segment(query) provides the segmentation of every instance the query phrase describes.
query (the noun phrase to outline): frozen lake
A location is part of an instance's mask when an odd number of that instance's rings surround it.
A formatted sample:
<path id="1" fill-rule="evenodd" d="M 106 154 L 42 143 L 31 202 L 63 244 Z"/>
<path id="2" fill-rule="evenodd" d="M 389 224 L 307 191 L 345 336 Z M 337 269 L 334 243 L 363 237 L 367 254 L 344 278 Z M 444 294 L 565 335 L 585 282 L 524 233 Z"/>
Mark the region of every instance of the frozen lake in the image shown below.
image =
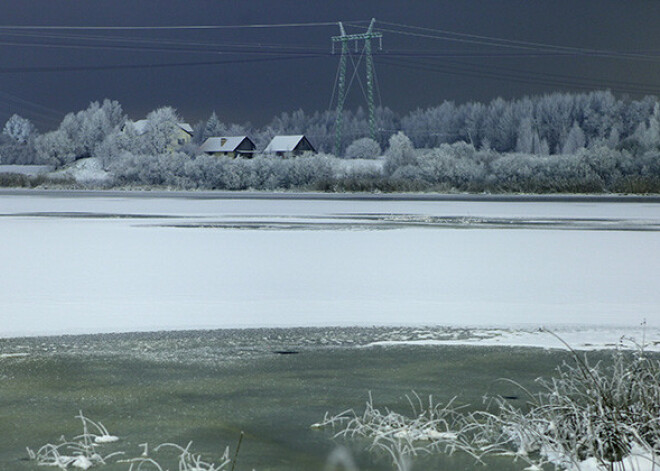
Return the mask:
<path id="1" fill-rule="evenodd" d="M 637 327 L 645 320 L 652 329 L 660 328 L 660 292 L 657 274 L 660 268 L 660 204 L 654 200 L 629 202 L 593 201 L 421 201 L 278 198 L 271 199 L 132 197 L 119 194 L 95 195 L 7 193 L 0 196 L 0 336 L 252 327 L 410 325 L 536 328 L 540 326 Z"/>

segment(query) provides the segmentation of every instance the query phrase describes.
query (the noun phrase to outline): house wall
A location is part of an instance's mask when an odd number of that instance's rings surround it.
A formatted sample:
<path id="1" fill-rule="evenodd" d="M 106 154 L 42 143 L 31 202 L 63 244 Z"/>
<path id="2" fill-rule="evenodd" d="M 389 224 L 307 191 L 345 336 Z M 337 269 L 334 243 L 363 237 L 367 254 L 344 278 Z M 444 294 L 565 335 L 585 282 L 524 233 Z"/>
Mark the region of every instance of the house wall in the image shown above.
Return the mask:
<path id="1" fill-rule="evenodd" d="M 191 140 L 192 136 L 182 129 L 181 128 L 177 128 L 177 130 L 174 135 L 173 138 L 174 142 L 178 145 L 188 144 Z"/>

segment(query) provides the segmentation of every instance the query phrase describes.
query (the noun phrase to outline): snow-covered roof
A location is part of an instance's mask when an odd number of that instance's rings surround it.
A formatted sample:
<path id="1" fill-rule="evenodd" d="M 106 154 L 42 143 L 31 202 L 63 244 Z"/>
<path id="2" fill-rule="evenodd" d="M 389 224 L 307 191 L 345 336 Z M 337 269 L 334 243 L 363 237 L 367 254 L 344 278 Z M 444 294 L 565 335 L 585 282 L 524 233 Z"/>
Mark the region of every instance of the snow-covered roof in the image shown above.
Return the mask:
<path id="1" fill-rule="evenodd" d="M 147 130 L 149 120 L 145 119 L 141 119 L 132 123 L 138 135 L 144 134 Z M 182 122 L 177 123 L 178 127 L 187 133 L 191 135 L 193 134 L 193 129 L 188 123 Z"/>
<path id="2" fill-rule="evenodd" d="M 292 152 L 304 137 L 303 135 L 283 135 L 281 136 L 275 136 L 268 145 L 264 151 L 265 153 L 286 152 Z"/>
<path id="3" fill-rule="evenodd" d="M 223 136 L 221 137 L 210 137 L 200 146 L 200 150 L 207 153 L 226 152 L 233 152 L 248 136 Z"/>
<path id="4" fill-rule="evenodd" d="M 178 122 L 180 123 L 177 123 L 180 128 L 192 136 L 193 134 L 193 129 L 191 125 L 187 123 L 183 122 Z"/>

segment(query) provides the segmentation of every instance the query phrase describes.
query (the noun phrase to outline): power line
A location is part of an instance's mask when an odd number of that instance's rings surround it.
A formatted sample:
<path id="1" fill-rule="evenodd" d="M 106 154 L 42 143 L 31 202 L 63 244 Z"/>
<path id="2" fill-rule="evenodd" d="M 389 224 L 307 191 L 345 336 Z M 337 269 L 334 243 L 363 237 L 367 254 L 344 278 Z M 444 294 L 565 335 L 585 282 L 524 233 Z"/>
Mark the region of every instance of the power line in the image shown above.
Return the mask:
<path id="1" fill-rule="evenodd" d="M 585 90 L 592 90 L 596 88 L 608 88 L 622 92 L 656 94 L 660 91 L 659 87 L 647 86 L 639 86 L 635 84 L 620 84 L 604 81 L 599 82 L 584 78 L 577 79 L 565 76 L 565 78 L 544 78 L 544 74 L 539 73 L 537 77 L 526 77 L 515 73 L 493 72 L 481 69 L 477 66 L 467 67 L 459 65 L 438 65 L 416 62 L 404 59 L 387 59 L 380 56 L 377 62 L 387 65 L 401 68 L 423 70 L 452 75 L 466 76 L 478 78 L 488 78 L 518 83 L 552 85 Z"/>
<path id="2" fill-rule="evenodd" d="M 632 59 L 654 61 L 660 60 L 660 56 L 652 54 L 646 54 L 599 49 L 575 47 L 536 42 L 512 40 L 510 39 L 456 32 L 441 29 L 427 28 L 387 22 L 380 22 L 380 23 L 400 28 L 405 28 L 430 32 L 435 34 L 416 33 L 409 31 L 379 28 L 380 31 L 423 38 L 472 44 L 485 45 L 493 47 L 499 47 L 543 51 L 551 51 L 569 53 L 573 55 L 616 58 L 625 59 Z"/>
<path id="3" fill-rule="evenodd" d="M 326 51 L 326 47 L 299 46 L 290 44 L 277 44 L 270 41 L 265 45 L 261 42 L 253 43 L 246 43 L 243 41 L 239 43 L 223 41 L 221 43 L 204 41 L 205 42 L 168 38 L 152 38 L 132 37 L 120 36 L 122 37 L 102 35 L 45 33 L 35 32 L 14 32 L 0 31 L 0 35 L 14 36 L 37 39 L 62 39 L 88 41 L 91 42 L 98 41 L 145 44 L 180 46 L 201 47 L 215 48 L 220 47 L 224 47 L 272 49 L 280 48 L 289 49 L 301 49 L 308 50 L 313 49 Z M 28 42 L 23 44 L 31 45 L 36 43 Z"/>
<path id="4" fill-rule="evenodd" d="M 138 30 L 210 30 L 237 29 L 257 29 L 280 28 L 314 27 L 321 26 L 336 26 L 338 22 L 309 22 L 307 23 L 290 23 L 268 24 L 227 25 L 180 25 L 158 26 L 85 26 L 44 25 L 0 25 L 0 30 L 102 30 L 115 31 Z M 363 20 L 351 21 L 356 24 L 363 23 Z"/>
<path id="5" fill-rule="evenodd" d="M 292 51 L 280 50 L 273 50 L 266 48 L 268 50 L 236 50 L 226 49 L 206 50 L 179 48 L 132 46 L 117 45 L 113 46 L 109 45 L 60 44 L 26 43 L 18 43 L 6 41 L 0 41 L 0 45 L 7 46 L 32 47 L 70 49 L 108 50 L 132 51 L 161 53 L 165 52 L 205 54 L 250 54 L 273 55 L 306 55 L 313 54 L 329 56 L 332 54 L 325 52 L 321 52 L 320 49 L 314 50 L 296 50 Z M 253 47 L 259 49 L 259 46 L 243 46 L 246 47 Z"/>
<path id="6" fill-rule="evenodd" d="M 0 67 L 0 74 L 31 73 L 66 72 L 92 71 L 113 70 L 147 69 L 154 68 L 176 68 L 181 67 L 204 66 L 223 65 L 230 64 L 266 62 L 317 58 L 325 56 L 325 54 L 310 54 L 281 57 L 271 57 L 247 59 L 241 59 L 218 61 L 175 62 L 144 64 L 116 64 L 92 66 L 47 66 L 25 67 Z"/>

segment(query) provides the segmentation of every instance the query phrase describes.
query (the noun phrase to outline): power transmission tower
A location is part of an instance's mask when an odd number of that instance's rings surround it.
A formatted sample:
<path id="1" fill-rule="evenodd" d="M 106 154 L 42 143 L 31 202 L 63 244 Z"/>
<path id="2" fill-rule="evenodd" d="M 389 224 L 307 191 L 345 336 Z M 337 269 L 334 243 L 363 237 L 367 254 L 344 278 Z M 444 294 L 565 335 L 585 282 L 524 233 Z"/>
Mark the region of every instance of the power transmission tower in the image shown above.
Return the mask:
<path id="1" fill-rule="evenodd" d="M 372 31 L 376 20 L 372 18 L 366 33 L 347 35 L 341 21 L 339 22 L 340 36 L 332 36 L 333 55 L 335 51 L 335 43 L 341 43 L 341 53 L 339 65 L 338 84 L 338 92 L 335 127 L 335 154 L 338 156 L 342 138 L 342 113 L 347 94 L 346 85 L 346 75 L 347 57 L 349 53 L 348 44 L 351 41 L 355 41 L 355 47 L 357 51 L 359 41 L 364 39 L 364 53 L 366 57 L 367 100 L 369 119 L 370 137 L 376 141 L 375 111 L 374 98 L 374 68 L 372 54 L 371 39 L 379 39 L 379 49 L 382 49 L 382 34 Z"/>

